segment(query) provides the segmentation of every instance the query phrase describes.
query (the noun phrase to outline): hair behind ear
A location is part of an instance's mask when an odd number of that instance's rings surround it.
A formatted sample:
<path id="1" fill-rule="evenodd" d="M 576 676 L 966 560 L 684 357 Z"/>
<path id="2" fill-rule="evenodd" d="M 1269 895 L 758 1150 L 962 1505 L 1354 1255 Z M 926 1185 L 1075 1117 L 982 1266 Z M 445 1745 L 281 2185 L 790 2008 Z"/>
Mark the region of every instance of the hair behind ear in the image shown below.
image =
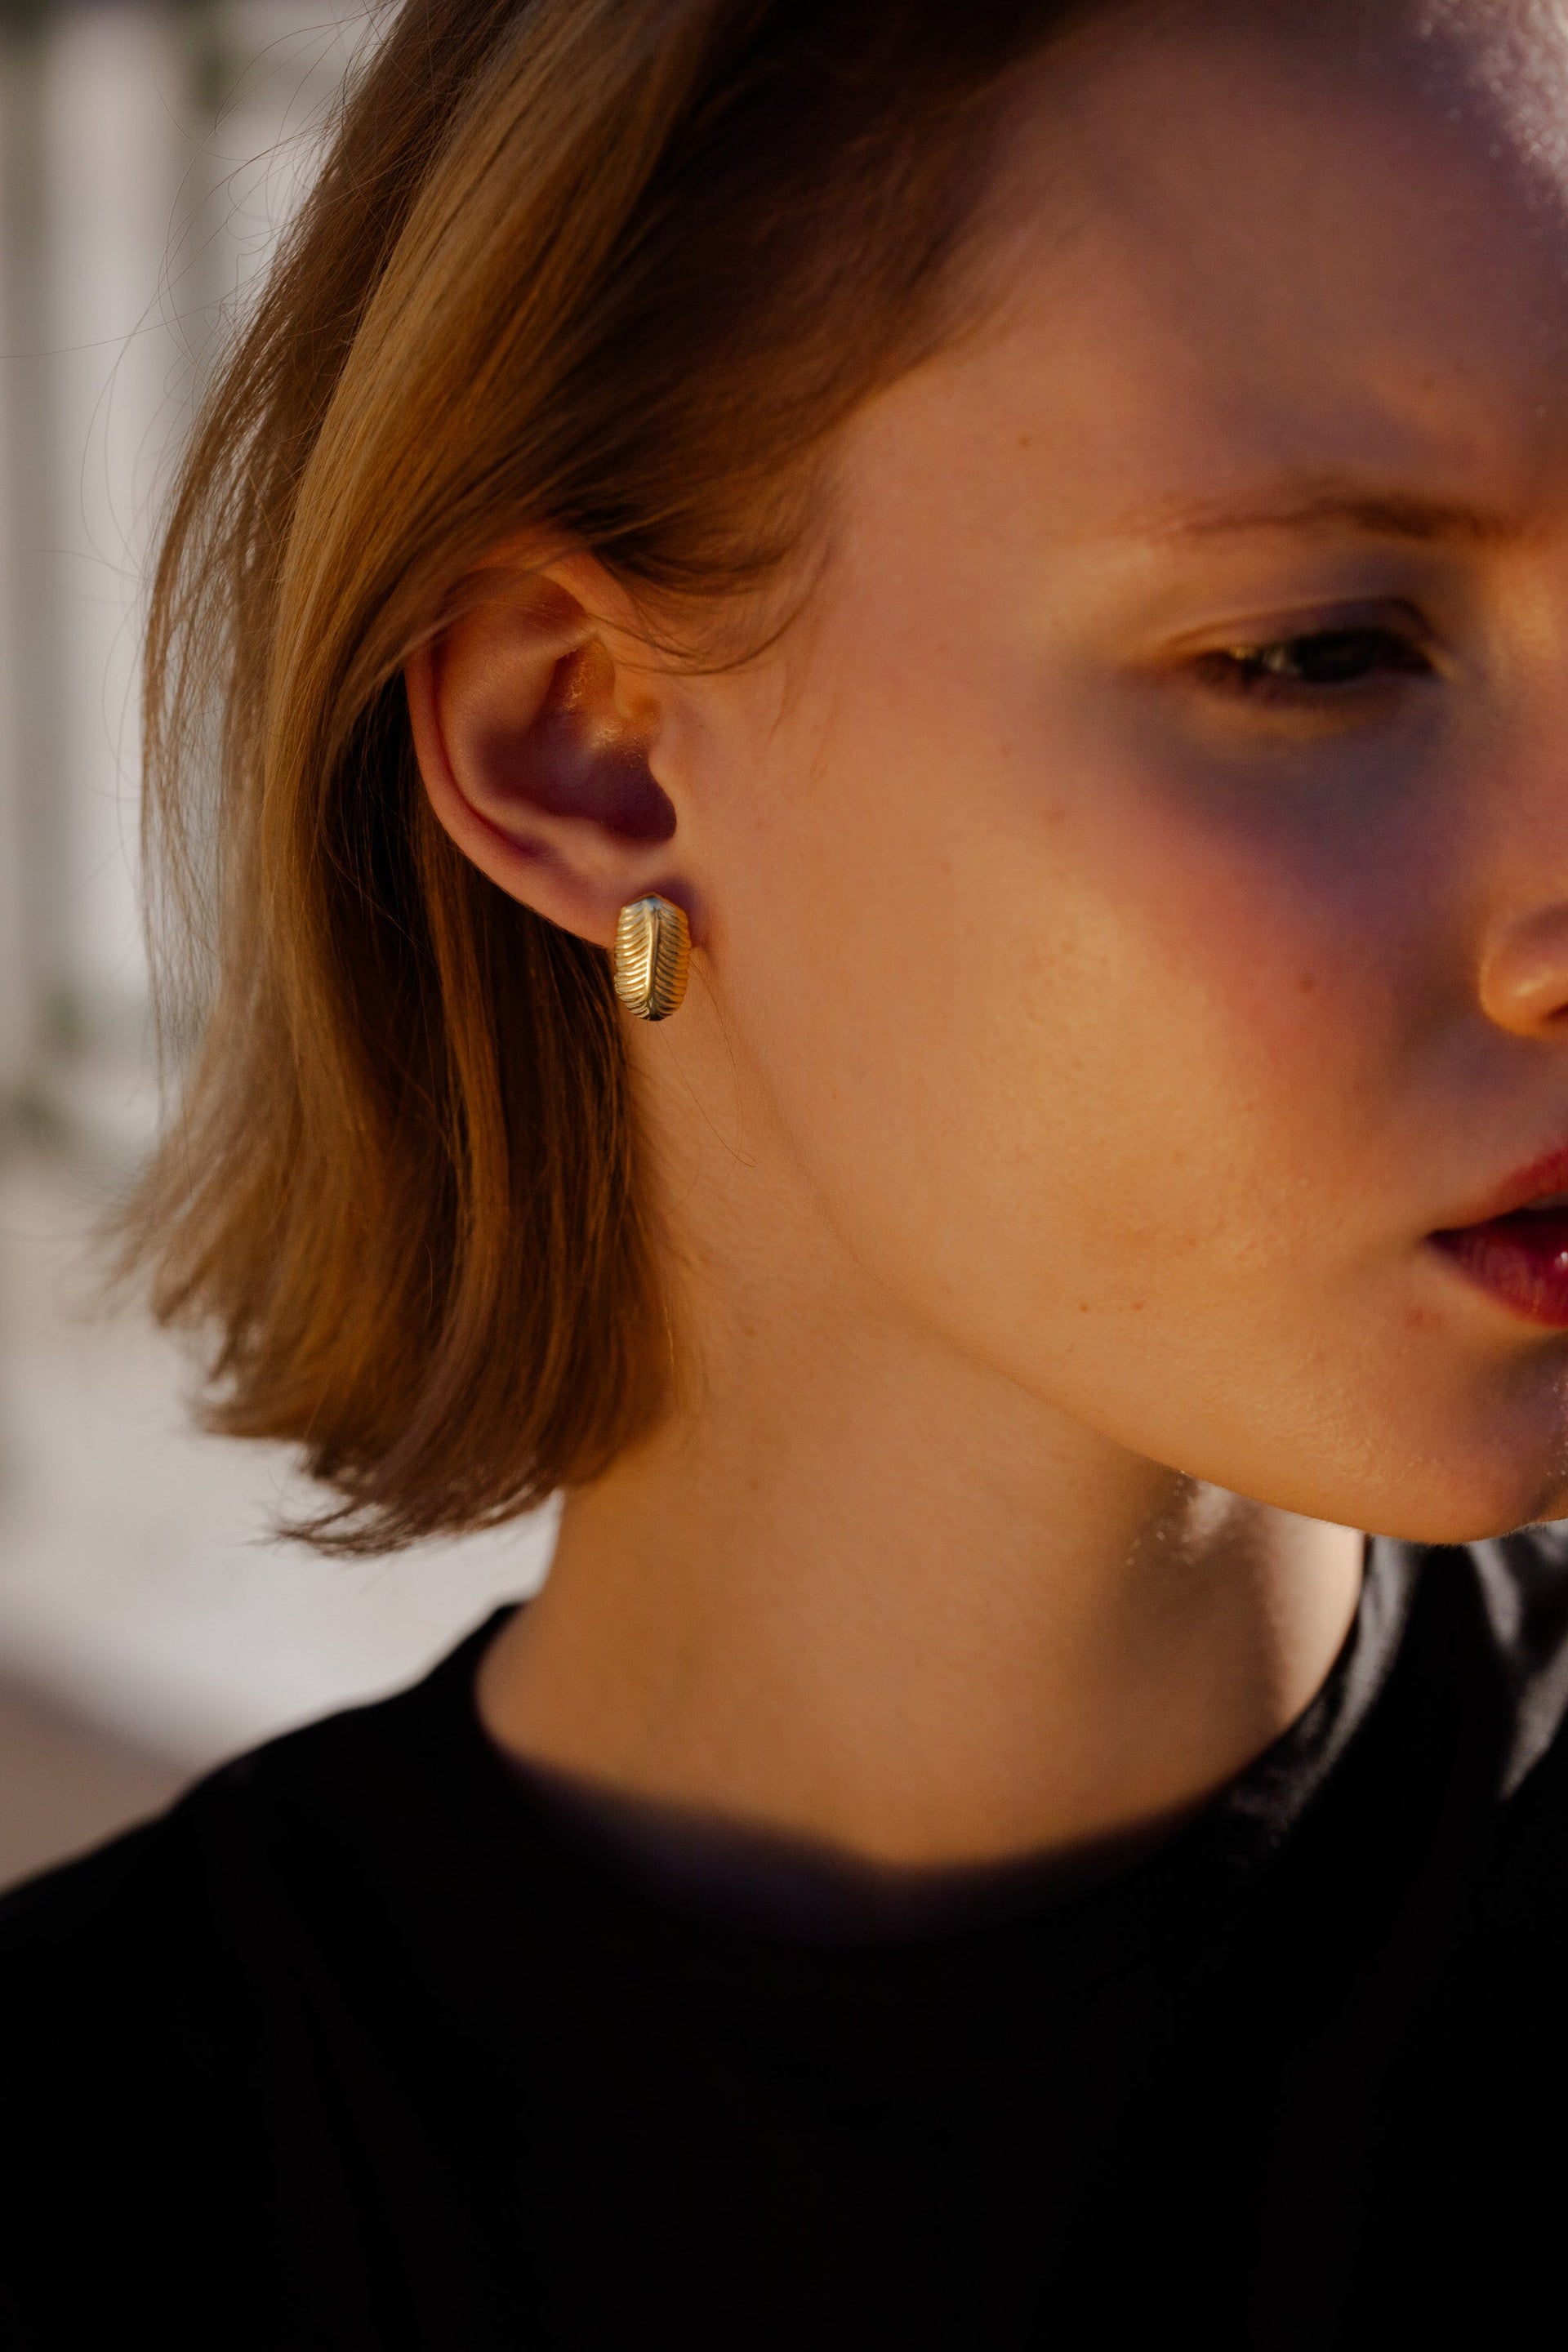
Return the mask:
<path id="1" fill-rule="evenodd" d="M 174 928 L 154 941 L 169 1037 L 196 1040 L 175 1118 L 125 1224 L 127 1264 L 149 1268 L 159 1314 L 213 1336 L 211 1423 L 235 1434 L 295 1439 L 340 1501 L 303 1530 L 320 1544 L 366 1550 L 494 1521 L 595 1473 L 657 1415 L 671 1368 L 626 1072 L 605 958 L 511 904 L 468 868 L 432 819 L 416 781 L 399 671 L 501 539 L 552 532 L 634 587 L 712 604 L 771 582 L 800 545 L 820 454 L 855 405 L 942 339 L 938 287 L 984 172 L 987 131 L 1005 73 L 1086 0 L 403 0 L 344 109 L 333 150 L 209 404 L 178 485 L 153 594 L 146 682 L 147 866 Z"/>
<path id="2" fill-rule="evenodd" d="M 127 1223 L 131 1249 L 159 1249 L 155 1306 L 165 1319 L 217 1325 L 213 1425 L 232 1436 L 302 1440 L 308 1469 L 337 1492 L 338 1503 L 294 1530 L 327 1550 L 373 1549 L 500 1521 L 596 1473 L 658 1417 L 668 1363 L 654 1256 L 636 1181 L 635 1108 L 604 955 L 519 906 L 479 874 L 437 824 L 419 786 L 404 730 L 380 710 L 361 730 L 356 772 L 368 813 L 352 863 L 315 856 L 322 967 L 290 1002 L 217 1008 L 174 1142 L 162 1150 Z M 258 1018 L 295 1043 L 292 1053 L 246 1054 L 246 1027 Z M 254 1087 L 242 1099 L 231 1080 L 240 1055 Z"/>

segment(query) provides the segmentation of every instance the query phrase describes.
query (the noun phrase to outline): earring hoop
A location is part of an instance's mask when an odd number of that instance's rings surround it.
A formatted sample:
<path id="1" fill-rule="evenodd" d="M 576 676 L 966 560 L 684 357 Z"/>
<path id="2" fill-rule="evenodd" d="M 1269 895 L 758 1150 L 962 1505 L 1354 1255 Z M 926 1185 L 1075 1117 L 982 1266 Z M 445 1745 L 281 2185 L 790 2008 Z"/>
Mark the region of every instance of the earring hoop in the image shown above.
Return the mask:
<path id="1" fill-rule="evenodd" d="M 626 1011 L 650 1023 L 664 1020 L 679 1010 L 686 992 L 689 954 L 689 932 L 686 915 L 679 906 L 654 893 L 624 906 L 619 914 L 612 956 L 613 982 L 616 997 Z"/>

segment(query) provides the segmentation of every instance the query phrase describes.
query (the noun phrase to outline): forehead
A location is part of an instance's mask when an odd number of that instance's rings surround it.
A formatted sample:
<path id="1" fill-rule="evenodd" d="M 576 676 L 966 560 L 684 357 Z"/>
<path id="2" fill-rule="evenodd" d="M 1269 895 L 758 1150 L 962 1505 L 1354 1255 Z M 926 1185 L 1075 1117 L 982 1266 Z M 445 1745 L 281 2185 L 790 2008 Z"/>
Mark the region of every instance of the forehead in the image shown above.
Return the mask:
<path id="1" fill-rule="evenodd" d="M 1054 471 L 1054 496 L 1065 505 L 1211 490 L 1218 498 L 1262 469 L 1417 477 L 1427 492 L 1532 507 L 1568 497 L 1568 37 L 1562 6 L 1408 8 L 1366 0 L 1282 6 L 1270 0 L 1192 0 L 1191 5 L 1113 12 L 1098 32 L 1052 58 L 1010 119 L 975 251 L 988 296 L 1001 296 L 985 333 L 952 349 L 937 401 L 984 428 L 1074 455 Z"/>

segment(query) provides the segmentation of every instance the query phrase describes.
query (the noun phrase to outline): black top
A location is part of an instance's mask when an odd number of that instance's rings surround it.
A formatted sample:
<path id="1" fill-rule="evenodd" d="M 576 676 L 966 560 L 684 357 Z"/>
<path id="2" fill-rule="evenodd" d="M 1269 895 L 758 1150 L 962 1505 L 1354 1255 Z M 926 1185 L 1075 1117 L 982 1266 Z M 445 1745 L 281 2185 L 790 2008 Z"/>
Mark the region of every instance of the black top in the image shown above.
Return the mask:
<path id="1" fill-rule="evenodd" d="M 294 1734 L 221 1770 L 155 1823 L 0 1902 L 1 2117 L 11 2178 L 0 2206 L 0 2342 L 21 2346 L 328 2348 L 632 2346 L 1120 2346 L 1522 2345 L 1563 2340 L 1568 2045 L 1568 1530 L 1550 1529 L 1460 1550 L 1373 1544 L 1359 1621 L 1327 1685 L 1298 1724 L 1219 1800 L 1155 1849 L 1077 1882 L 1026 1866 L 893 1888 L 602 1803 L 505 1763 L 478 1727 L 471 1679 L 493 1620 L 411 1693 Z"/>

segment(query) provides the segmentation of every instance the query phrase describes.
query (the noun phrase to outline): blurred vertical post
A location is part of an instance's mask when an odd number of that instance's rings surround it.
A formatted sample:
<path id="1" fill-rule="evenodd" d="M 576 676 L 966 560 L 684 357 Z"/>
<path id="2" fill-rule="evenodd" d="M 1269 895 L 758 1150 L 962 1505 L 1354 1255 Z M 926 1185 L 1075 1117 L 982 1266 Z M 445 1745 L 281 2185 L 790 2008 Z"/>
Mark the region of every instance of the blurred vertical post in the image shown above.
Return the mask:
<path id="1" fill-rule="evenodd" d="M 156 0 L 75 0 L 51 10 L 39 65 L 37 146 L 42 182 L 37 313 L 48 386 L 44 470 L 53 677 L 46 773 L 54 808 L 56 909 L 40 950 L 49 1103 L 82 1140 L 120 1156 L 150 1129 L 145 1048 L 147 984 L 137 889 L 139 650 L 146 568 L 163 474 L 184 407 L 184 358 L 166 298 L 165 266 L 192 143 L 185 47 L 174 12 Z"/>
<path id="2" fill-rule="evenodd" d="M 39 173 L 37 150 L 38 62 L 42 45 L 43 8 L 5 0 L 0 6 L 0 1131 L 11 1124 L 32 1089 L 41 1053 L 44 1019 L 39 974 L 47 848 L 39 835 L 43 799 L 32 775 L 33 730 L 46 698 L 25 688 L 44 635 L 28 599 L 37 567 L 28 558 L 37 536 L 28 508 L 37 469 L 29 461 L 37 435 L 34 301 Z"/>
<path id="3" fill-rule="evenodd" d="M 97 1158 L 124 1159 L 152 1134 L 146 969 L 138 905 L 140 640 L 158 511 L 205 372 L 314 167 L 319 134 L 350 55 L 376 14 L 361 0 L 0 0 L 0 1117 L 22 1108 Z"/>
<path id="4" fill-rule="evenodd" d="M 146 1123 L 142 1076 L 146 992 L 136 887 L 138 638 L 145 553 L 181 358 L 160 294 L 188 131 L 184 47 L 175 16 L 157 0 L 73 0 L 67 5 L 9 3 L 4 38 L 3 389 L 0 393 L 0 803 L 6 878 L 0 899 L 0 1066 L 8 1100 L 88 1142 L 116 1150 Z"/>

